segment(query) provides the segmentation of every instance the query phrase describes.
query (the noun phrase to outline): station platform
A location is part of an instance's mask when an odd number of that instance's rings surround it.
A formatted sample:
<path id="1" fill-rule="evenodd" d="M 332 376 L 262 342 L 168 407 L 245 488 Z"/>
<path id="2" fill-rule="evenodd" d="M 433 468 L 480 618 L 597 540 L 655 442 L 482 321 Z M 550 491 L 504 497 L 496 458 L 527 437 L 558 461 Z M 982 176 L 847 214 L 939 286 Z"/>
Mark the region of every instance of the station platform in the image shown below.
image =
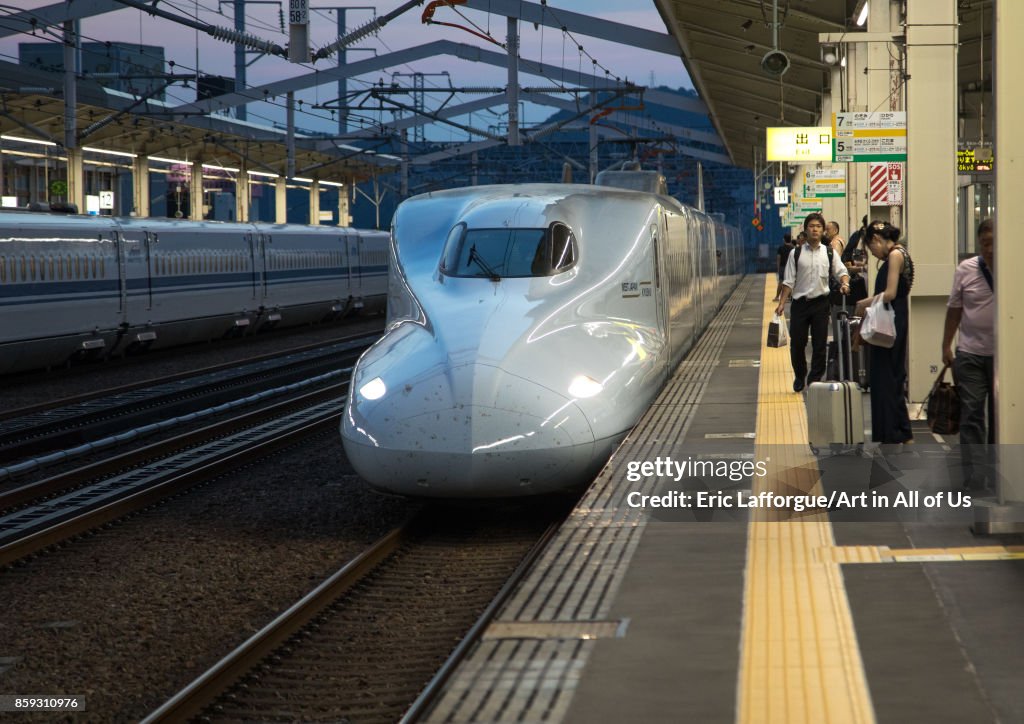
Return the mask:
<path id="1" fill-rule="evenodd" d="M 744 722 L 1024 722 L 1024 645 L 1024 542 L 1019 538 L 974 536 L 970 530 L 971 511 L 945 474 L 955 442 L 932 436 L 922 422 L 915 426 L 915 445 L 887 451 L 872 445 L 813 454 L 808 445 L 804 395 L 793 392 L 788 348 L 766 348 L 765 329 L 773 311 L 774 276 L 746 276 L 654 404 L 613 457 L 471 653 L 454 674 L 426 719 L 432 722 L 608 722 L 631 721 Z M 799 499 L 824 494 L 827 504 L 801 506 Z M 920 499 L 941 493 L 940 505 L 925 506 Z"/>

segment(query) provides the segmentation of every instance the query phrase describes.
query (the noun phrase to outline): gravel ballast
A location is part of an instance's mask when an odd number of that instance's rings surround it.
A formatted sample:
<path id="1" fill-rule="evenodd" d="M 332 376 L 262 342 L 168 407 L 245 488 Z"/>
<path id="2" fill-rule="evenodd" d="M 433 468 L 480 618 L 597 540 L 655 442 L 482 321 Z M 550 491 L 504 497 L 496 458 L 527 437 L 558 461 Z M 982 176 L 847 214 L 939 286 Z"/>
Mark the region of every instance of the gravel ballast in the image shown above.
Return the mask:
<path id="1" fill-rule="evenodd" d="M 336 433 L 318 437 L 111 527 L 0 572 L 0 597 L 6 606 L 0 625 L 0 688 L 9 693 L 85 695 L 87 711 L 72 717 L 76 721 L 139 720 L 414 510 L 417 503 L 375 494 L 351 471 Z M 53 721 L 55 714 L 26 715 L 24 720 Z"/>

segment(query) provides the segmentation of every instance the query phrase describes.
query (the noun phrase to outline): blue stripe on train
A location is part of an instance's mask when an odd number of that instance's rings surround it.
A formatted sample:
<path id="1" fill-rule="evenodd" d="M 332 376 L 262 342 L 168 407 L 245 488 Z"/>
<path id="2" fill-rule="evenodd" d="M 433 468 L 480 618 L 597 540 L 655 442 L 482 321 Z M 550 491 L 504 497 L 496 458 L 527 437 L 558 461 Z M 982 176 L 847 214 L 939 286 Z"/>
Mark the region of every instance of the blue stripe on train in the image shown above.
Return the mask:
<path id="1" fill-rule="evenodd" d="M 44 303 L 68 301 L 90 301 L 106 298 L 115 299 L 119 296 L 117 280 L 72 280 L 6 284 L 0 284 L 0 306 L 29 303 Z M 154 292 L 159 294 L 246 288 L 263 282 L 258 279 L 254 281 L 252 272 L 204 274 L 157 277 L 152 278 Z M 335 269 L 325 271 L 321 269 L 275 271 L 267 273 L 267 283 L 271 285 L 340 281 L 348 283 L 348 275 L 340 276 Z M 134 297 L 145 295 L 149 292 L 148 280 L 144 278 L 128 279 L 128 295 Z M 353 271 L 364 280 L 385 276 L 387 266 L 366 266 Z M 88 294 L 88 299 L 77 296 Z"/>

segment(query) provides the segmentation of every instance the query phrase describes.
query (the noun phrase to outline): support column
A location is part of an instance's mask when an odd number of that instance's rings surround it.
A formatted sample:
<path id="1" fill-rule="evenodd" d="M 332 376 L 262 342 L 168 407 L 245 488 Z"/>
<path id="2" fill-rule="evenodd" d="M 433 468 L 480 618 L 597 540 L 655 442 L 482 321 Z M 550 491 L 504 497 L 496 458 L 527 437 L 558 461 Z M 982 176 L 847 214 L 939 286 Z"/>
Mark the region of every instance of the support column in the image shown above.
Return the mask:
<path id="1" fill-rule="evenodd" d="M 1015 232 L 1024 221 L 1024 206 L 1018 202 L 1024 195 L 1024 140 L 1018 130 L 1020 115 L 1024 110 L 1024 101 L 1019 92 L 1019 71 L 1024 53 L 1017 39 L 1024 20 L 1024 5 L 1014 0 L 996 0 L 995 11 L 994 79 L 995 83 L 996 189 L 998 207 L 995 232 L 995 289 L 997 293 L 996 348 L 995 360 L 997 433 L 996 441 L 1000 444 L 1001 468 L 1000 500 L 1009 503 L 1024 504 L 1024 477 L 1020 475 L 1024 437 L 1024 381 L 1019 372 L 1024 346 L 1024 315 L 1012 292 L 1019 287 L 1020 270 L 1024 267 L 1024 249 L 1014 242 Z M 1024 521 L 1018 512 L 1017 521 Z"/>
<path id="2" fill-rule="evenodd" d="M 202 163 L 198 160 L 194 160 L 190 168 L 190 178 L 189 195 L 190 203 L 189 218 L 194 221 L 202 220 L 204 216 L 203 211 L 204 201 L 202 171 Z"/>
<path id="3" fill-rule="evenodd" d="M 519 98 L 518 68 L 519 43 L 517 18 L 509 17 L 507 21 L 508 86 L 507 91 L 509 119 L 508 132 L 508 146 L 520 146 L 519 131 L 518 106 Z"/>
<path id="4" fill-rule="evenodd" d="M 957 260 L 956 244 L 957 210 L 954 200 L 957 193 L 956 159 L 957 139 L 957 63 L 958 21 L 957 0 L 909 0 L 907 19 L 907 83 L 908 157 L 905 187 L 905 233 L 915 265 L 915 280 L 911 301 L 908 373 L 911 402 L 924 401 L 941 366 L 941 342 L 947 301 Z"/>
<path id="5" fill-rule="evenodd" d="M 287 209 L 286 178 L 278 176 L 275 180 L 275 223 L 282 224 L 287 223 Z"/>
<path id="6" fill-rule="evenodd" d="M 295 105 L 294 92 L 290 91 L 287 93 L 286 108 L 286 178 L 290 179 L 294 177 L 296 164 L 295 157 Z"/>
<path id="7" fill-rule="evenodd" d="M 250 194 L 248 168 L 245 160 L 241 158 L 235 186 L 235 219 L 239 222 L 248 222 L 249 220 Z"/>
<path id="8" fill-rule="evenodd" d="M 702 213 L 705 209 L 702 164 L 698 159 L 697 164 L 697 207 Z"/>
<path id="9" fill-rule="evenodd" d="M 78 144 L 77 129 L 77 89 L 76 66 L 76 49 L 78 45 L 78 36 L 75 30 L 75 21 L 64 21 L 63 29 L 64 35 L 63 64 L 64 68 L 64 145 L 67 156 L 67 201 L 75 205 L 80 213 L 85 213 L 85 184 L 82 154 Z"/>
<path id="10" fill-rule="evenodd" d="M 399 132 L 399 145 L 401 161 L 400 170 L 400 201 L 404 200 L 409 197 L 410 153 L 409 155 L 408 133 L 406 128 Z"/>
<path id="11" fill-rule="evenodd" d="M 338 135 L 345 135 L 348 130 L 348 120 L 349 114 L 347 94 L 347 77 L 340 75 L 337 84 L 337 92 L 339 100 L 338 117 Z M 346 29 L 346 8 L 334 8 L 337 15 L 337 38 L 345 37 Z M 343 47 L 337 51 L 337 66 L 340 70 L 347 64 L 347 49 Z"/>
<path id="12" fill-rule="evenodd" d="M 338 202 L 339 218 L 338 225 L 342 227 L 347 227 L 351 226 L 349 199 L 349 184 L 338 188 Z"/>
<path id="13" fill-rule="evenodd" d="M 320 225 L 320 185 L 318 180 L 314 179 L 309 190 L 309 202 L 310 216 L 309 225 Z"/>
<path id="14" fill-rule="evenodd" d="M 246 48 L 244 43 L 236 42 L 234 50 L 235 62 L 235 92 L 243 92 L 246 87 Z M 240 33 L 245 33 L 245 0 L 234 0 L 234 29 Z M 246 104 L 244 102 L 235 107 L 237 120 L 247 120 Z"/>
<path id="15" fill-rule="evenodd" d="M 81 148 L 66 148 L 67 158 L 67 201 L 75 205 L 79 213 L 86 214 L 85 203 L 85 176 Z M 46 194 L 50 193 L 47 188 Z"/>
<path id="16" fill-rule="evenodd" d="M 151 212 L 150 204 L 149 162 L 147 157 L 139 155 L 133 161 L 133 196 L 132 215 L 141 218 L 148 218 Z"/>
<path id="17" fill-rule="evenodd" d="M 596 124 L 590 122 L 588 130 L 589 164 L 589 183 L 594 185 L 599 169 L 599 143 L 598 128 Z M 596 94 L 592 98 L 596 103 Z"/>
<path id="18" fill-rule="evenodd" d="M 856 164 L 824 162 L 816 165 L 830 168 L 845 169 L 847 173 L 847 195 L 843 197 L 826 197 L 821 199 L 824 217 L 830 221 L 837 221 L 840 225 L 840 233 L 841 237 L 848 240 L 852 230 L 849 225 L 849 209 L 852 196 L 849 175 L 854 172 Z M 831 125 L 832 114 L 841 110 L 840 77 L 840 67 L 836 65 L 829 68 L 830 75 L 829 86 L 830 92 L 822 96 L 822 111 L 819 126 L 827 126 Z M 807 169 L 797 174 L 796 186 L 802 197 L 807 179 Z"/>

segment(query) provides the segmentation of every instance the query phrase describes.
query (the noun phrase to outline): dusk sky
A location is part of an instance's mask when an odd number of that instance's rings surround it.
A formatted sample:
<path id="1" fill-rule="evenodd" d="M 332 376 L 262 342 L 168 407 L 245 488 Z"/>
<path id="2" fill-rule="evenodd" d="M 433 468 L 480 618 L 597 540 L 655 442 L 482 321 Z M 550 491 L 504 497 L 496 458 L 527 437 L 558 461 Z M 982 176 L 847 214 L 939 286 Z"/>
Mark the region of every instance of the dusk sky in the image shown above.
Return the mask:
<path id="1" fill-rule="evenodd" d="M 198 66 L 205 73 L 234 76 L 234 46 L 169 20 L 155 18 L 132 8 L 128 8 L 82 21 L 83 41 L 115 41 L 164 46 L 166 59 L 176 61 L 175 72 L 191 72 Z M 680 58 L 586 37 L 576 34 L 588 53 L 615 75 L 647 86 L 653 78 L 656 85 L 692 87 Z M 443 39 L 475 45 L 502 52 L 500 48 L 463 31 L 437 25 L 423 25 L 419 19 L 425 5 L 412 10 L 387 25 L 379 34 L 365 39 L 356 46 L 383 54 Z M 435 73 L 448 70 L 453 85 L 506 85 L 506 70 L 492 66 L 466 62 L 448 56 L 382 70 L 350 82 L 350 90 L 368 85 L 382 78 L 390 82 L 392 71 Z M 555 15 L 560 9 L 584 13 L 633 26 L 666 32 L 660 17 L 651 0 L 549 0 L 548 6 Z M 579 53 L 574 42 L 553 28 L 534 29 L 531 23 L 522 23 L 520 57 L 560 66 L 594 72 L 592 61 Z M 159 8 L 216 25 L 233 27 L 232 1 L 221 2 L 222 14 L 217 13 L 217 0 L 161 0 Z M 249 66 L 247 82 L 251 86 L 307 73 L 312 69 L 334 67 L 334 57 L 303 68 L 280 58 L 264 57 Z M 285 46 L 288 34 L 281 34 L 277 5 L 254 4 L 246 10 L 248 32 Z M 311 44 L 314 50 L 336 39 L 334 12 L 314 10 L 311 14 Z M 503 43 L 505 34 L 505 18 L 460 8 L 462 14 Z M 0 58 L 17 62 L 18 42 L 37 42 L 54 38 L 37 32 L 37 37 L 22 35 L 0 39 Z M 329 111 L 314 111 L 297 116 L 297 126 L 316 130 L 334 130 Z M 283 121 L 283 110 L 266 104 L 249 104 L 249 121 Z M 333 83 L 296 94 L 307 104 L 329 101 L 337 97 Z M 438 140 L 461 140 L 466 135 L 457 129 L 435 126 L 427 135 Z M 166 99 L 173 103 L 191 101 L 195 90 L 172 86 Z M 437 20 L 467 25 L 466 20 L 450 8 L 440 7 L 434 15 Z M 347 14 L 350 29 L 372 19 L 372 11 L 351 9 Z M 548 108 L 526 107 L 526 123 L 538 122 L 554 111 Z M 520 85 L 551 85 L 551 80 L 523 74 Z M 16 6 L 31 9 L 52 4 L 54 0 L 21 0 Z M 401 0 L 389 0 L 377 6 L 377 14 L 387 13 L 399 5 Z M 350 49 L 349 62 L 370 57 L 372 52 Z M 312 8 L 344 4 L 333 0 L 311 0 Z M 444 78 L 426 77 L 426 85 L 448 85 Z M 15 5 L 0 5 L 0 22 Z M 474 97 L 463 95 L 451 100 L 452 104 L 470 101 Z M 376 111 L 364 116 L 375 121 L 381 117 Z"/>

